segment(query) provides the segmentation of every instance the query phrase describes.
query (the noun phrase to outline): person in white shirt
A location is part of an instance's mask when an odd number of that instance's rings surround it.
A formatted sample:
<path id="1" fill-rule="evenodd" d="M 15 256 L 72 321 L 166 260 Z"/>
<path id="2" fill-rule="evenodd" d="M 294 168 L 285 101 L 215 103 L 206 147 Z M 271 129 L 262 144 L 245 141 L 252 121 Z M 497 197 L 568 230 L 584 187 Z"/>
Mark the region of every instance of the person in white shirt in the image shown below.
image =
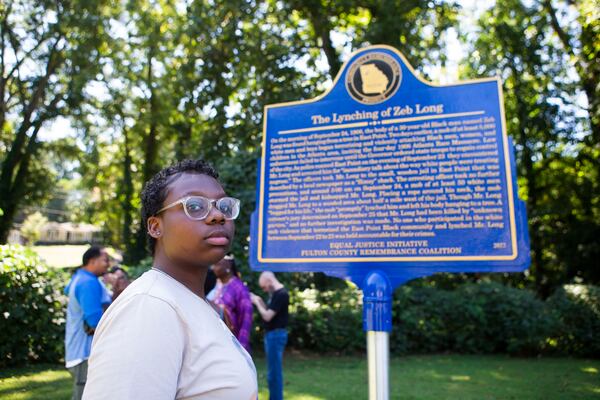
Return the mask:
<path id="1" fill-rule="evenodd" d="M 142 193 L 142 217 L 148 233 L 154 262 L 152 269 L 128 286 L 102 317 L 93 339 L 87 382 L 83 398 L 91 400 L 108 399 L 114 400 L 123 399 L 163 400 L 170 399 L 227 399 L 256 400 L 258 392 L 256 371 L 251 358 L 205 299 L 204 282 L 208 268 L 227 254 L 234 236 L 234 219 L 239 215 L 240 201 L 227 196 L 217 179 L 218 175 L 210 165 L 200 160 L 187 160 L 162 170 L 147 183 Z"/>

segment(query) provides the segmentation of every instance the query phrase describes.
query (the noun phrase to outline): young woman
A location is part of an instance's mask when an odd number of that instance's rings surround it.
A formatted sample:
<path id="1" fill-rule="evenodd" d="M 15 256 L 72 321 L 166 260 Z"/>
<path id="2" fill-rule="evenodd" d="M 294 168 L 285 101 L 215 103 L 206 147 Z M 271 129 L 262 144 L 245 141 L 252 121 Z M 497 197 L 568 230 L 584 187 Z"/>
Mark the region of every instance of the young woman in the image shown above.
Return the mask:
<path id="1" fill-rule="evenodd" d="M 148 233 L 154 261 L 153 268 L 126 288 L 103 316 L 94 338 L 84 399 L 257 399 L 256 371 L 250 357 L 205 299 L 204 282 L 208 268 L 226 256 L 234 235 L 234 221 L 239 213 L 239 201 L 227 196 L 214 169 L 203 161 L 186 160 L 161 171 L 146 184 L 142 194 L 142 217 Z"/>

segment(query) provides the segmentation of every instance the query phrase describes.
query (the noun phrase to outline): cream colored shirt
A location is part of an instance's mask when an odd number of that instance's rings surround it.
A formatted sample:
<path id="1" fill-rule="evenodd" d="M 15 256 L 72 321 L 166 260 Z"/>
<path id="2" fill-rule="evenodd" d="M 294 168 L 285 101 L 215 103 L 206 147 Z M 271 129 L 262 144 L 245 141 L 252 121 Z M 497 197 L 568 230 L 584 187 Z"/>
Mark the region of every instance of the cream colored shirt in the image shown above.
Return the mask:
<path id="1" fill-rule="evenodd" d="M 87 400 L 108 399 L 112 400 L 127 399 L 161 400 L 174 399 L 224 399 L 256 400 L 258 391 L 256 372 L 252 359 L 239 343 L 209 304 L 177 281 L 161 271 L 150 270 L 128 287 L 117 299 L 104 314 L 95 333 L 89 363 L 88 377 L 83 398 Z"/>

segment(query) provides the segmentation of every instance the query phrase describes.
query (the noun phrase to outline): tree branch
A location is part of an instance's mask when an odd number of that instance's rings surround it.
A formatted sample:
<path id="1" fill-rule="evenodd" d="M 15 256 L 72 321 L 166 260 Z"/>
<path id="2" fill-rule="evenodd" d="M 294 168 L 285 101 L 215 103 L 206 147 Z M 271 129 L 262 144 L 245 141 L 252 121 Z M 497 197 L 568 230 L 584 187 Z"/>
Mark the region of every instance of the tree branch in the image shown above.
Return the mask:
<path id="1" fill-rule="evenodd" d="M 12 76 L 15 72 L 23 63 L 28 57 L 30 55 L 35 51 L 40 48 L 42 44 L 46 42 L 50 37 L 50 35 L 45 36 L 47 37 L 42 37 L 40 40 L 32 49 L 28 51 L 19 59 L 17 61 L 11 70 L 7 75 L 7 79 Z"/>
<path id="2" fill-rule="evenodd" d="M 50 77 L 55 71 L 60 63 L 60 61 L 56 49 L 61 38 L 59 36 L 50 50 L 44 76 L 39 80 L 30 100 L 30 102 L 23 114 L 23 124 L 29 124 L 32 112 L 37 108 L 40 101 L 45 95 L 47 83 Z"/>
<path id="3" fill-rule="evenodd" d="M 544 0 L 543 3 L 544 8 L 546 9 L 551 19 L 551 23 L 552 27 L 557 34 L 567 53 L 575 58 L 577 57 L 571 44 L 569 34 L 561 27 L 557 17 L 556 12 L 552 6 L 551 0 Z"/>
<path id="4" fill-rule="evenodd" d="M 38 82 L 28 105 L 24 110 L 22 120 L 11 147 L 2 165 L 2 170 L 0 176 L 0 192 L 6 193 L 10 193 L 13 174 L 16 167 L 27 154 L 22 151 L 23 147 L 27 141 L 27 133 L 32 126 L 31 119 L 33 112 L 37 109 L 40 102 L 45 96 L 46 87 L 49 79 L 60 63 L 59 57 L 55 54 L 60 38 L 58 38 L 50 50 L 46 67 L 46 71 L 44 75 Z M 29 145 L 32 139 L 30 137 Z"/>

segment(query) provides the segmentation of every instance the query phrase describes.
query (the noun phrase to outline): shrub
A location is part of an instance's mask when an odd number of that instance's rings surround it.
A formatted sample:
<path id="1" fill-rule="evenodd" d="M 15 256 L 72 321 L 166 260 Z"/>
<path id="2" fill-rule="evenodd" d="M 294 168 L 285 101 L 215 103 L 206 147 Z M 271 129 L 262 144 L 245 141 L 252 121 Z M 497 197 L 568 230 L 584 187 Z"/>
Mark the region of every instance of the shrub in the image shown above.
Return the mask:
<path id="1" fill-rule="evenodd" d="M 449 351 L 463 353 L 483 353 L 536 354 L 544 350 L 549 336 L 556 325 L 556 321 L 546 308 L 543 302 L 535 297 L 533 292 L 508 287 L 495 283 L 464 284 L 451 292 L 427 287 L 422 288 L 402 287 L 397 291 L 393 305 L 393 329 L 391 337 L 391 350 L 397 353 L 425 353 Z"/>
<path id="2" fill-rule="evenodd" d="M 463 304 L 462 309 L 467 310 L 472 307 L 476 307 L 482 314 L 480 320 L 472 320 L 469 313 L 465 311 L 463 320 L 465 324 L 471 324 L 472 334 L 475 335 L 472 350 L 476 352 L 499 352 L 512 354 L 527 355 L 537 354 L 545 350 L 547 343 L 547 339 L 555 328 L 556 322 L 543 301 L 537 298 L 534 292 L 527 290 L 514 288 L 495 283 L 465 285 L 455 292 Z M 454 321 L 459 320 L 461 314 L 454 314 Z M 470 352 L 471 348 L 465 348 Z"/>
<path id="3" fill-rule="evenodd" d="M 152 257 L 146 257 L 137 264 L 129 266 L 130 265 L 120 265 L 126 271 L 129 276 L 131 280 L 135 280 L 152 267 L 153 261 Z"/>
<path id="4" fill-rule="evenodd" d="M 58 362 L 63 354 L 64 326 L 64 306 L 66 299 L 59 291 L 64 285 L 51 277 L 43 263 L 34 252 L 21 246 L 2 245 L 0 251 L 0 366 L 22 365 L 31 362 Z"/>
<path id="5" fill-rule="evenodd" d="M 447 315 L 455 305 L 456 301 L 451 292 L 429 288 L 414 288 L 402 285 L 395 293 L 393 302 L 392 331 L 390 338 L 390 350 L 398 354 L 438 352 L 447 350 L 449 346 L 448 339 L 450 335 L 447 326 Z"/>
<path id="6" fill-rule="evenodd" d="M 44 226 L 48 223 L 48 219 L 39 212 L 35 212 L 27 217 L 24 221 L 21 227 L 21 235 L 25 238 L 26 242 L 32 245 L 40 239 Z"/>
<path id="7" fill-rule="evenodd" d="M 396 354 L 433 353 L 447 352 L 488 354 L 493 353 L 504 353 L 516 355 L 563 354 L 598 357 L 600 353 L 600 289 L 592 286 L 569 285 L 557 292 L 545 302 L 536 297 L 533 291 L 509 287 L 495 282 L 461 284 L 448 291 L 430 287 L 402 286 L 395 291 L 393 302 L 393 323 L 390 338 L 390 350 Z M 351 353 L 365 350 L 365 336 L 362 330 L 362 304 L 360 291 L 349 286 L 343 289 L 320 291 L 314 289 L 290 290 L 290 328 L 289 345 L 297 349 L 320 352 Z"/>
<path id="8" fill-rule="evenodd" d="M 343 354 L 353 353 L 365 349 L 365 336 L 362 330 L 362 309 L 360 301 L 360 291 L 353 286 L 349 286 L 340 290 L 320 291 L 313 289 L 307 289 L 300 291 L 290 291 L 290 309 L 289 342 L 290 346 L 299 349 L 306 349 L 319 352 L 331 352 Z"/>
<path id="9" fill-rule="evenodd" d="M 582 356 L 600 357 L 600 287 L 588 285 L 565 285 L 554 293 L 547 301 L 549 308 L 559 322 L 558 326 L 552 338 L 551 342 L 558 353 Z"/>

